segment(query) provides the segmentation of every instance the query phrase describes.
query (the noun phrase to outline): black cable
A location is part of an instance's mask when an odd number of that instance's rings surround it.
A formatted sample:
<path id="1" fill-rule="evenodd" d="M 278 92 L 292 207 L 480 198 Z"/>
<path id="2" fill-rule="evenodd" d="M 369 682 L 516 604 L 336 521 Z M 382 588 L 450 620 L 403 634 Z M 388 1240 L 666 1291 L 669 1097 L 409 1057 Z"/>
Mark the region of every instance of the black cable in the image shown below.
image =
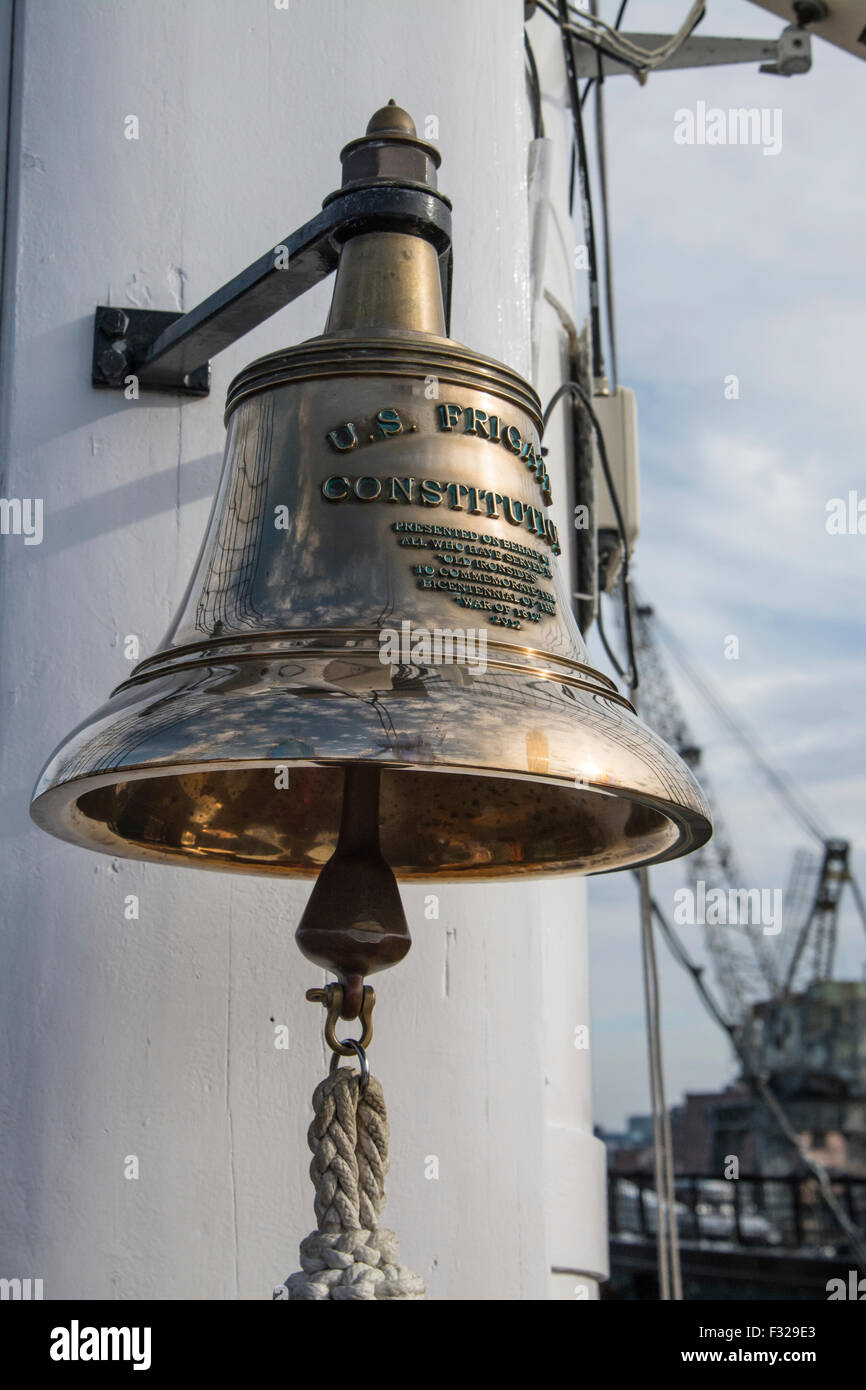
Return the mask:
<path id="1" fill-rule="evenodd" d="M 541 101 L 541 92 L 539 75 L 536 60 L 528 33 L 524 28 L 524 40 L 527 70 L 527 79 L 530 95 L 532 111 L 534 138 L 544 138 L 545 133 Z"/>
<path id="2" fill-rule="evenodd" d="M 602 341 L 598 263 L 592 195 L 582 110 L 595 79 L 588 79 L 582 95 L 579 91 L 573 47 L 574 36 L 567 28 L 567 0 L 558 0 L 559 16 L 574 129 L 569 180 L 569 214 L 573 215 L 576 175 L 579 171 L 584 228 L 587 247 L 588 263 L 593 377 L 599 378 L 605 375 Z M 605 287 L 611 366 L 615 385 L 617 378 L 617 368 L 608 211 L 606 162 L 603 128 L 603 109 L 601 104 L 602 68 L 602 54 L 615 55 L 587 39 L 579 39 L 596 50 L 598 56 L 597 103 L 596 128 L 600 184 L 602 196 L 605 251 Z M 628 0 L 622 0 L 615 28 L 622 22 Z"/>
<path id="3" fill-rule="evenodd" d="M 603 87 L 604 82 L 601 59 L 598 59 L 599 68 L 595 91 L 596 95 L 596 116 L 595 125 L 599 191 L 601 195 L 603 240 L 605 268 L 605 296 L 611 381 L 615 390 L 618 384 L 618 361 L 616 341 L 609 208 Z M 617 27 L 627 4 L 627 0 L 623 0 L 617 22 Z"/>
<path id="4" fill-rule="evenodd" d="M 646 63 L 625 55 L 606 45 L 603 39 L 577 32 L 567 19 L 564 24 L 559 13 L 543 4 L 541 0 L 537 0 L 537 8 L 558 24 L 562 33 L 573 37 L 576 41 L 584 44 L 637 74 L 644 74 L 646 70 Z"/>
<path id="5" fill-rule="evenodd" d="M 629 0 L 621 0 L 620 7 L 614 25 L 615 29 L 619 31 Z M 581 100 L 581 107 L 585 106 L 590 90 L 596 82 L 596 78 L 589 78 L 586 84 Z M 599 82 L 603 81 L 603 75 L 601 63 L 601 54 L 599 54 L 598 64 L 599 68 L 598 78 Z"/>
<path id="6" fill-rule="evenodd" d="M 624 517 L 614 483 L 602 429 L 587 393 L 581 383 L 571 380 L 564 383 L 555 391 L 543 413 L 542 423 L 545 431 L 553 410 L 563 396 L 569 394 L 578 399 L 586 411 L 596 438 L 601 465 L 616 522 L 622 549 L 622 585 L 624 612 L 624 625 L 629 668 L 628 683 L 632 694 L 638 689 L 639 684 L 632 619 L 632 603 L 629 570 L 628 542 Z"/>
<path id="7" fill-rule="evenodd" d="M 594 221 L 587 154 L 574 56 L 573 42 L 565 27 L 568 21 L 567 10 L 567 0 L 558 0 L 560 15 L 560 24 L 570 103 L 572 111 L 577 153 L 577 168 L 580 184 L 583 218 L 587 246 L 589 275 L 592 363 L 593 376 L 598 379 L 605 375 L 602 352 L 598 283 L 598 268 Z"/>

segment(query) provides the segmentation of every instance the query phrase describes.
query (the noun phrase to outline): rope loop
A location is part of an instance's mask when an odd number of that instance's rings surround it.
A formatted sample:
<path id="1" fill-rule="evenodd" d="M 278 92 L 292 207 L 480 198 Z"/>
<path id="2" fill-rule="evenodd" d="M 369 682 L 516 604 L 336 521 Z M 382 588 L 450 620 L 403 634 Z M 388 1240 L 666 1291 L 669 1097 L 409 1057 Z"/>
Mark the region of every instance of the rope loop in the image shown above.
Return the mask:
<path id="1" fill-rule="evenodd" d="M 313 1097 L 313 1118 L 308 1131 L 317 1229 L 300 1242 L 300 1270 L 274 1289 L 273 1299 L 307 1301 L 344 1300 L 422 1299 L 425 1294 L 423 1280 L 400 1264 L 397 1235 L 377 1225 L 385 1202 L 385 1176 L 388 1170 L 388 1119 L 381 1085 L 375 1078 L 344 1067 L 330 1073 L 317 1085 Z"/>

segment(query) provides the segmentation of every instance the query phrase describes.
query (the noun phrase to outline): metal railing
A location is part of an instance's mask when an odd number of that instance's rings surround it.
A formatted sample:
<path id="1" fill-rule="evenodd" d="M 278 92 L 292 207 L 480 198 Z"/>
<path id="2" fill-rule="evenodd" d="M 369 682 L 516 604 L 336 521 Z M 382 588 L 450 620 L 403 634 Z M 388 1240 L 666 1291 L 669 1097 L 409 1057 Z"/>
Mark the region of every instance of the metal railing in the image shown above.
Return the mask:
<path id="1" fill-rule="evenodd" d="M 732 1180 L 706 1174 L 682 1174 L 675 1177 L 675 1200 L 679 1241 L 742 1248 L 761 1248 L 780 1251 L 809 1251 L 829 1255 L 846 1251 L 848 1242 L 820 1195 L 817 1181 L 813 1177 L 744 1175 Z M 608 1212 L 610 1237 L 643 1238 L 655 1242 L 658 1225 L 658 1204 L 651 1174 L 608 1175 Z M 866 1232 L 866 1178 L 843 1175 L 830 1180 L 834 1193 L 854 1224 Z"/>

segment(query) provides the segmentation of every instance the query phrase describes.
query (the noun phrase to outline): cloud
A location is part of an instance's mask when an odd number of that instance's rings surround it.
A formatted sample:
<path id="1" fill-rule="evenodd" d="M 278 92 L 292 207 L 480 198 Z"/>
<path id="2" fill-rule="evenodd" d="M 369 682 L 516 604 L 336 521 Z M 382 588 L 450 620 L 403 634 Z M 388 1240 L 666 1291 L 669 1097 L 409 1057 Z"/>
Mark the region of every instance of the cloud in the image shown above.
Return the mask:
<path id="1" fill-rule="evenodd" d="M 866 498 L 866 392 L 862 391 L 864 189 L 852 174 L 866 155 L 866 70 L 854 60 L 815 41 L 812 73 L 788 80 L 761 75 L 751 66 L 653 75 L 644 89 L 623 76 L 605 84 L 620 379 L 638 394 L 642 477 L 642 534 L 634 566 L 641 591 L 688 647 L 696 665 L 753 733 L 767 757 L 789 774 L 835 835 L 861 836 L 865 733 L 863 717 L 865 536 L 831 536 L 826 531 L 827 500 L 857 490 Z M 636 902 L 630 880 L 592 880 L 592 979 L 599 1117 L 609 1125 L 647 1107 L 646 1071 L 635 1068 L 636 1049 L 644 1050 Z M 676 686 L 705 751 L 705 762 L 749 886 L 785 884 L 794 850 L 809 840 L 779 806 L 736 743 L 678 677 Z M 726 1083 L 732 1072 L 724 1042 L 703 1015 L 686 974 L 666 961 L 663 976 L 669 1101 L 686 1086 L 703 1090 Z M 720 107 L 779 106 L 783 114 L 783 153 L 770 160 L 758 148 L 678 146 L 673 140 L 674 112 L 700 100 Z M 711 4 L 702 32 L 774 35 L 782 25 L 751 5 Z M 632 28 L 671 33 L 682 20 L 682 3 L 637 3 L 628 14 Z M 843 912 L 840 967 L 859 977 L 862 933 L 849 907 Z M 654 875 L 666 899 L 691 868 L 686 861 Z M 724 638 L 739 636 L 740 660 L 724 660 Z M 725 377 L 739 378 L 739 399 L 725 399 Z M 688 946 L 707 961 L 698 928 Z M 859 877 L 866 880 L 866 861 L 858 854 Z"/>

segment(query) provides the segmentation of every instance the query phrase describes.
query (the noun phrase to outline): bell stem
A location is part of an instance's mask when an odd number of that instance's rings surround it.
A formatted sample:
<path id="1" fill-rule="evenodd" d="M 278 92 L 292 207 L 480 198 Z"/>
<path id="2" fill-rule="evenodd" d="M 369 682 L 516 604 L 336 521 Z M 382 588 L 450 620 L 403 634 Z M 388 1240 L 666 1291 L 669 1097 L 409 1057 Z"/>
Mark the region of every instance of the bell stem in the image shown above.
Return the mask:
<path id="1" fill-rule="evenodd" d="M 381 853 L 379 825 L 380 768 L 367 762 L 344 767 L 343 803 L 338 841 L 332 856 L 322 868 L 295 934 L 298 945 L 305 957 L 333 972 L 346 989 L 342 1018 L 355 1018 L 362 1004 L 364 976 L 394 965 L 409 951 L 411 940 L 395 875 Z"/>
<path id="2" fill-rule="evenodd" d="M 337 847 L 337 852 L 380 854 L 379 817 L 380 767 L 372 764 L 361 764 L 344 767 L 342 814 Z"/>
<path id="3" fill-rule="evenodd" d="M 418 236 L 380 231 L 356 236 L 342 248 L 326 333 L 380 334 L 390 332 L 422 332 L 442 336 L 446 332 L 438 255 L 433 245 Z"/>

